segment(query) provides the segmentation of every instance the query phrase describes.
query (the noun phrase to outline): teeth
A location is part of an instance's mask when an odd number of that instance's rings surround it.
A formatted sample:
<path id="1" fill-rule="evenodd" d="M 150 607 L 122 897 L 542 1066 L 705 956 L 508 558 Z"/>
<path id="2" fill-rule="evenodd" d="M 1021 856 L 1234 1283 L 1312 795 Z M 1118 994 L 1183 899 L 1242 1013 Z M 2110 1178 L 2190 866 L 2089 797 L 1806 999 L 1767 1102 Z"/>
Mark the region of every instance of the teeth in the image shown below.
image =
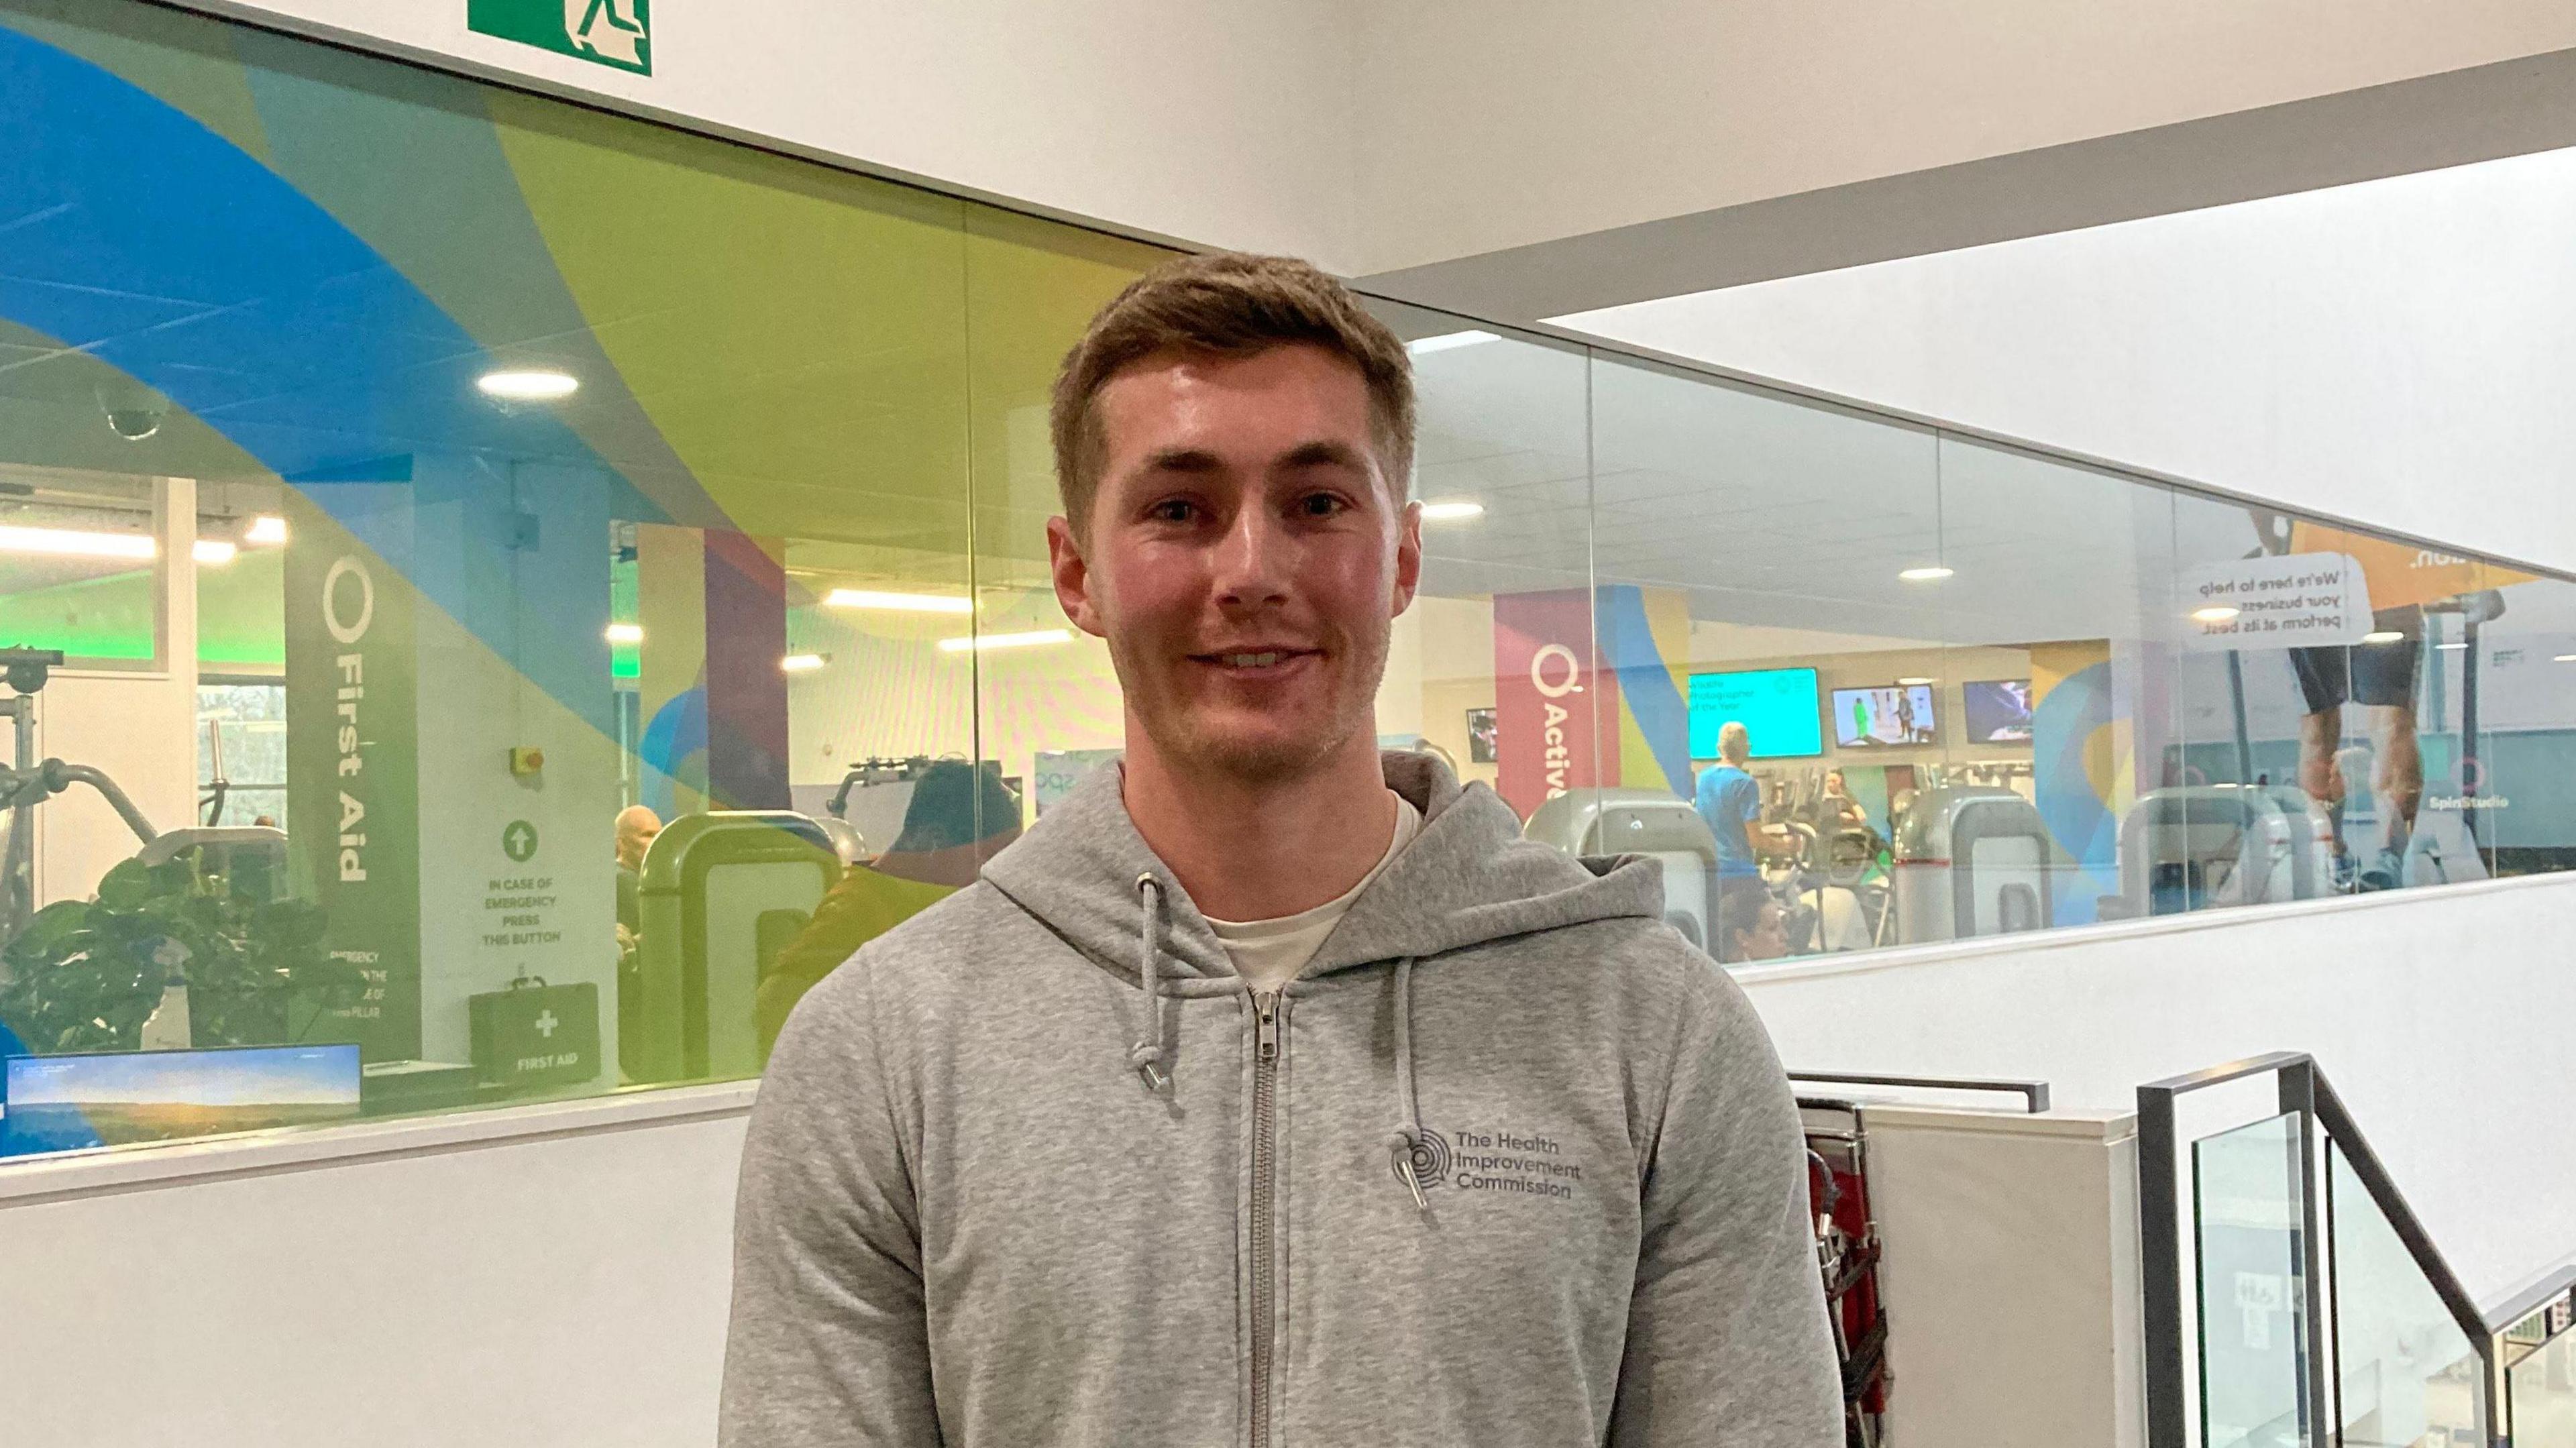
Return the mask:
<path id="1" fill-rule="evenodd" d="M 1273 652 L 1232 654 L 1222 656 L 1224 662 L 1231 667 L 1256 667 L 1265 668 L 1275 665 L 1280 657 L 1279 653 Z"/>

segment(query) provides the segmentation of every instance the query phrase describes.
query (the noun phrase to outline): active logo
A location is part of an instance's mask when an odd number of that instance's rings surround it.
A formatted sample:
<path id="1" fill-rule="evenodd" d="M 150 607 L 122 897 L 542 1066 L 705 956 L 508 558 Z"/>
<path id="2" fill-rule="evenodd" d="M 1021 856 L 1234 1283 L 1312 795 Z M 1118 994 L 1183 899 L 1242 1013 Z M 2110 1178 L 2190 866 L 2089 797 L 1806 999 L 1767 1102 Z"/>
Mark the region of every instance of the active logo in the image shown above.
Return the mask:
<path id="1" fill-rule="evenodd" d="M 468 28 L 473 31 L 646 76 L 652 75 L 650 0 L 468 0 Z"/>

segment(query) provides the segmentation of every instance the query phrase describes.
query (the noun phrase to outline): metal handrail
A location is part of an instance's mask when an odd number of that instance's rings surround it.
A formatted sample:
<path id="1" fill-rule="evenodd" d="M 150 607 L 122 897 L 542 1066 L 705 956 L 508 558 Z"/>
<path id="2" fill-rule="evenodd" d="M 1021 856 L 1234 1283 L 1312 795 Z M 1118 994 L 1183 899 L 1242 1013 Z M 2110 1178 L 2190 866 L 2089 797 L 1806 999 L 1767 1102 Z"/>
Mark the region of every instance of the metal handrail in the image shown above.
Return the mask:
<path id="1" fill-rule="evenodd" d="M 1864 1073 L 1790 1071 L 1785 1073 L 1792 1082 L 2018 1094 L 2026 1098 L 2028 1114 L 2040 1114 L 2050 1110 L 2051 1090 L 2049 1082 L 2029 1079 L 1916 1076 Z"/>
<path id="2" fill-rule="evenodd" d="M 2175 1103 L 2184 1094 L 2263 1075 L 2276 1077 L 2280 1112 L 2300 1120 L 2302 1192 L 2300 1224 L 2306 1318 L 2313 1333 L 2325 1320 L 2322 1250 L 2323 1220 L 2315 1180 L 2318 1134 L 2338 1150 L 2478 1356 L 2485 1385 L 2483 1433 L 2490 1444 L 2499 1444 L 2500 1386 L 2496 1379 L 2497 1339 L 2507 1327 L 2576 1283 L 2576 1262 L 2562 1275 L 2527 1288 L 2490 1311 L 2475 1303 L 2311 1055 L 2280 1051 L 2142 1085 L 2138 1090 L 2139 1199 L 2149 1448 L 2182 1448 L 2189 1441 L 2181 1267 L 2180 1198 Z M 2323 1353 L 2308 1352 L 2306 1413 L 2322 1434 L 2331 1408 Z"/>
<path id="3" fill-rule="evenodd" d="M 2485 1309 L 2485 1319 L 2498 1333 L 2517 1325 L 2534 1313 L 2570 1296 L 2576 1289 L 2576 1260 L 2572 1260 L 2493 1303 Z"/>

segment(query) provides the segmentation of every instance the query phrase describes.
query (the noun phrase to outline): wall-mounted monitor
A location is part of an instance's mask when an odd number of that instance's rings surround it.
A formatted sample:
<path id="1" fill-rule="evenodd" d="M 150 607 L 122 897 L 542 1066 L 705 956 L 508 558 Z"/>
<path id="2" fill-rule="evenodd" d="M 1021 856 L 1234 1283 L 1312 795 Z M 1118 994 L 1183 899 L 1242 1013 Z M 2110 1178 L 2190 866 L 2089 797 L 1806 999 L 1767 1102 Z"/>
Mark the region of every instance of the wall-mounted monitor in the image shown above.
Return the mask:
<path id="1" fill-rule="evenodd" d="M 1694 760 L 1719 758 L 1718 736 L 1723 725 L 1732 720 L 1747 726 L 1751 759 L 1814 757 L 1824 752 L 1818 709 L 1818 674 L 1812 667 L 1692 674 L 1689 683 L 1688 716 L 1689 750 Z"/>
<path id="2" fill-rule="evenodd" d="M 1972 743 L 2030 742 L 2033 738 L 2031 681 L 2027 679 L 1965 682 L 1961 687 L 1966 739 Z"/>
<path id="3" fill-rule="evenodd" d="M 1928 685 L 1893 685 L 1883 687 L 1833 690 L 1830 709 L 1838 748 L 1859 749 L 1933 744 L 1937 738 L 1933 689 Z"/>
<path id="4" fill-rule="evenodd" d="M 360 1113 L 360 1049 L 353 1044 L 12 1056 L 0 1062 L 0 1157 L 342 1120 Z"/>

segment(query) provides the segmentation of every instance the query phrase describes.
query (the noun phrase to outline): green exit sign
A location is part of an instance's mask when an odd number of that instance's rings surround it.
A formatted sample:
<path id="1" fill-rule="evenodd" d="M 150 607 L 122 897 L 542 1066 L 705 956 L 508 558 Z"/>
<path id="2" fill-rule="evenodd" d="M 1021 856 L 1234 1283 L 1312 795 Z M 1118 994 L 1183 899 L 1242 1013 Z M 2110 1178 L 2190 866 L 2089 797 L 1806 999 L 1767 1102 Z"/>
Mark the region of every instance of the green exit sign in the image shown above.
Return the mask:
<path id="1" fill-rule="evenodd" d="M 650 0 L 468 0 L 468 27 L 473 31 L 642 75 L 651 75 Z"/>

